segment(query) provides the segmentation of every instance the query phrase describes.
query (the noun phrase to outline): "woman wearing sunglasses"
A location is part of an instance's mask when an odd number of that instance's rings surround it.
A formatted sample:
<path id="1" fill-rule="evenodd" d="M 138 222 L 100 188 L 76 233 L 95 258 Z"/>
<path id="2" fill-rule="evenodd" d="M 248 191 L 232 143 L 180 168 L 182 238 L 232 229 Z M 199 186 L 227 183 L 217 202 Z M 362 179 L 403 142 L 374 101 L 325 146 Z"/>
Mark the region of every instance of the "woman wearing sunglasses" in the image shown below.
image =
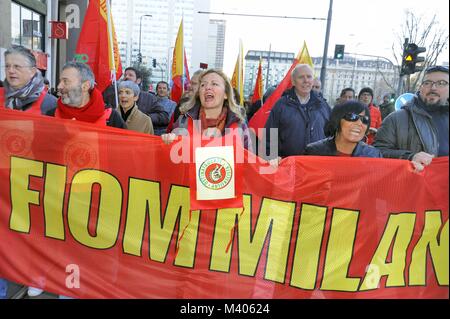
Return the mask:
<path id="1" fill-rule="evenodd" d="M 330 118 L 324 129 L 327 138 L 321 140 L 307 145 L 305 151 L 305 155 L 334 156 L 359 157 L 372 157 L 377 158 L 382 157 L 381 152 L 374 147 L 366 144 L 362 141 L 369 130 L 370 118 L 370 111 L 365 105 L 357 101 L 349 101 L 342 104 L 336 105 L 331 112 Z"/>

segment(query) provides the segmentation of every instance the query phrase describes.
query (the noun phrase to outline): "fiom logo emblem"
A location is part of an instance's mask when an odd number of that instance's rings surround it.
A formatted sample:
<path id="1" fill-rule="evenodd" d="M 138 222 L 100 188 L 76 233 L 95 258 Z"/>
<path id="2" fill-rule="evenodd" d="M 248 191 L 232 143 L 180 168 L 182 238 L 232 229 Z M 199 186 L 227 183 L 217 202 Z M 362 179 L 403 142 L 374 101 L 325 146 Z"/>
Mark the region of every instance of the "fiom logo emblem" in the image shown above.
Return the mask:
<path id="1" fill-rule="evenodd" d="M 201 164 L 198 172 L 201 183 L 206 187 L 213 190 L 218 190 L 222 189 L 228 185 L 232 177 L 232 167 L 225 159 L 217 157 L 213 157 L 206 160 Z"/>

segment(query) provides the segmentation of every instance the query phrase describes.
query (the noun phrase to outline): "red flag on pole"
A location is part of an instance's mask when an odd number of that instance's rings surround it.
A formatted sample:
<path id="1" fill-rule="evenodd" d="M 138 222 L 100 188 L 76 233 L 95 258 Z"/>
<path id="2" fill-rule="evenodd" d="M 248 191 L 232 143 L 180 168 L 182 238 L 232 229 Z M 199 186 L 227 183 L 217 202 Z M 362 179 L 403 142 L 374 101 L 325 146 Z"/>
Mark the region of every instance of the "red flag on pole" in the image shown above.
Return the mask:
<path id="1" fill-rule="evenodd" d="M 292 86 L 291 79 L 291 74 L 296 65 L 300 63 L 303 64 L 308 64 L 313 68 L 313 64 L 306 45 L 305 41 L 302 49 L 294 60 L 289 70 L 286 74 L 284 78 L 277 87 L 276 89 L 271 95 L 265 102 L 261 108 L 256 112 L 249 122 L 249 127 L 254 129 L 256 134 L 258 134 L 258 128 L 264 128 L 268 118 L 271 110 L 275 104 L 282 95 L 284 91 Z"/>
<path id="2" fill-rule="evenodd" d="M 252 100 L 253 101 L 250 102 L 255 103 L 260 100 L 262 101 L 263 95 L 263 89 L 262 70 L 262 59 L 260 58 L 259 62 L 258 71 L 255 84 Z"/>
<path id="3" fill-rule="evenodd" d="M 88 64 L 91 68 L 96 78 L 97 87 L 101 92 L 111 84 L 114 73 L 116 78 L 120 78 L 122 74 L 122 70 L 119 51 L 113 23 L 111 15 L 109 13 L 110 24 L 111 28 L 108 27 L 108 15 L 107 0 L 91 0 L 87 9 L 86 14 L 81 31 L 76 50 L 75 59 L 80 62 Z"/>

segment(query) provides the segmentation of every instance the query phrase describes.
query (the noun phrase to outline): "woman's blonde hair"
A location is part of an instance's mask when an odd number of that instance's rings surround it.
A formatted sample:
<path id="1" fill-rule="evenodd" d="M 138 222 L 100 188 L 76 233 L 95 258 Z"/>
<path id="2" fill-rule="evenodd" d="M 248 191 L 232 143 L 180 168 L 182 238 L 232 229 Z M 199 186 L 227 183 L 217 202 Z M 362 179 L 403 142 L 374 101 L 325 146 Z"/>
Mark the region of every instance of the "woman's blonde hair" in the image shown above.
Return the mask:
<path id="1" fill-rule="evenodd" d="M 200 84 L 202 80 L 207 74 L 215 73 L 221 77 L 224 81 L 225 85 L 225 93 L 227 98 L 224 102 L 224 106 L 228 107 L 228 109 L 232 112 L 243 122 L 245 121 L 241 111 L 242 107 L 236 104 L 232 87 L 230 81 L 226 75 L 220 70 L 216 69 L 208 69 L 200 75 L 199 80 Z M 181 114 L 185 114 L 196 105 L 201 105 L 199 94 L 200 88 L 194 94 L 188 101 L 181 105 L 180 110 Z"/>

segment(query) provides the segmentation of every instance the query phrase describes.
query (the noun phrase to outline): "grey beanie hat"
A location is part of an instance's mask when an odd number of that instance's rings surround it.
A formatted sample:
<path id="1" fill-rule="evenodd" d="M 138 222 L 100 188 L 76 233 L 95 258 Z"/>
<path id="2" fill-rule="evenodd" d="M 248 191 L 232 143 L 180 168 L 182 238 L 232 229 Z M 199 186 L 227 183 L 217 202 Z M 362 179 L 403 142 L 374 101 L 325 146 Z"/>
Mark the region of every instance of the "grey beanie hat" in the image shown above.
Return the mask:
<path id="1" fill-rule="evenodd" d="M 140 92 L 140 89 L 138 85 L 134 82 L 129 80 L 125 80 L 127 81 L 120 81 L 118 86 L 118 90 L 125 88 L 133 90 L 134 94 L 134 96 L 139 96 Z"/>

